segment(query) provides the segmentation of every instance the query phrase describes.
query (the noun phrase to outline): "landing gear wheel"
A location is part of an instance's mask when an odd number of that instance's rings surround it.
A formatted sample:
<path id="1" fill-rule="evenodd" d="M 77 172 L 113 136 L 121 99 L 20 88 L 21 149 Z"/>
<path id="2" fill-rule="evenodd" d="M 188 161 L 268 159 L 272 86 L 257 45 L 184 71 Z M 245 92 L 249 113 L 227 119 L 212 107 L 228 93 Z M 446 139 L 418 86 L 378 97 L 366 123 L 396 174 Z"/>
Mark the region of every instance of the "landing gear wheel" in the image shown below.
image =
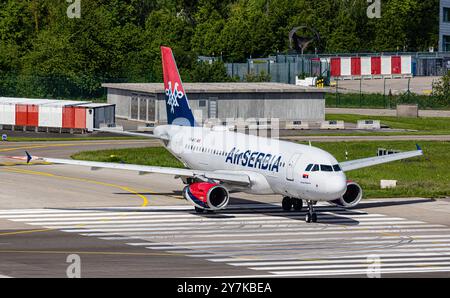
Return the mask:
<path id="1" fill-rule="evenodd" d="M 282 201 L 282 209 L 285 211 L 289 211 L 291 210 L 293 205 L 293 201 L 292 199 L 288 197 L 284 197 Z"/>
<path id="2" fill-rule="evenodd" d="M 317 221 L 317 215 L 315 211 L 314 210 L 314 203 L 311 201 L 307 201 L 308 209 L 308 211 L 306 215 L 305 220 L 308 223 L 312 223 L 310 222 L 316 223 Z"/>
<path id="3" fill-rule="evenodd" d="M 203 213 L 205 210 L 201 208 L 197 207 L 195 207 L 195 212 L 198 213 Z"/>
<path id="4" fill-rule="evenodd" d="M 300 199 L 293 199 L 293 207 L 295 211 L 301 211 L 303 206 L 303 201 Z"/>
<path id="5" fill-rule="evenodd" d="M 306 216 L 305 220 L 307 223 L 311 223 L 312 217 L 310 213 L 307 213 Z"/>

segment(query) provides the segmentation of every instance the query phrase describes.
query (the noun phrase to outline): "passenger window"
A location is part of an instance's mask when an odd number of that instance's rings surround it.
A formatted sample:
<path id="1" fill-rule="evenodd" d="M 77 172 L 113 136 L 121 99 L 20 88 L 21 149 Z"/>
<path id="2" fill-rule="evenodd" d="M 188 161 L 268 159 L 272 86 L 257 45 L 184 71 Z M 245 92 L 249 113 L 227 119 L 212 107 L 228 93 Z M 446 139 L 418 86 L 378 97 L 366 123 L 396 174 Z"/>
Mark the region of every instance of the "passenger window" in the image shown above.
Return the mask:
<path id="1" fill-rule="evenodd" d="M 312 171 L 315 172 L 319 171 L 319 165 L 314 165 Z"/>
<path id="2" fill-rule="evenodd" d="M 313 164 L 309 164 L 305 170 L 305 171 L 309 172 L 313 166 Z"/>
<path id="3" fill-rule="evenodd" d="M 338 165 L 340 164 L 335 164 L 337 165 L 333 165 L 333 168 L 335 172 L 339 172 L 342 171 L 340 166 Z"/>
<path id="4" fill-rule="evenodd" d="M 321 171 L 326 172 L 333 172 L 333 167 L 329 165 L 321 165 L 320 168 L 321 166 Z"/>

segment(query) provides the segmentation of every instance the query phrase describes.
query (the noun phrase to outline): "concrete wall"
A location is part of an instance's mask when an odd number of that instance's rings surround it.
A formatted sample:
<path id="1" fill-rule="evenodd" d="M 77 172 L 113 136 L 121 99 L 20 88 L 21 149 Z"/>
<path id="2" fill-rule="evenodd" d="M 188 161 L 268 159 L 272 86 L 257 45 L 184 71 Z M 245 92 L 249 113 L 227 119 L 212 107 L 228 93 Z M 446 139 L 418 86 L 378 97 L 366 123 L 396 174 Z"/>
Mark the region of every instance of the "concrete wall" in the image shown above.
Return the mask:
<path id="1" fill-rule="evenodd" d="M 310 92 L 286 93 L 261 93 L 250 92 L 246 93 L 237 93 L 219 94 L 215 93 L 195 94 L 188 94 L 189 103 L 196 116 L 200 115 L 203 121 L 211 117 L 209 108 L 210 100 L 217 99 L 217 117 L 224 120 L 228 118 L 277 118 L 281 120 L 294 120 L 323 121 L 325 118 L 325 104 L 324 93 Z M 130 100 L 133 92 L 129 91 L 111 90 L 108 91 L 108 103 L 115 103 L 117 108 L 116 115 L 128 118 L 130 114 Z M 163 123 L 167 122 L 165 99 L 163 94 L 157 94 L 156 112 L 159 123 Z M 200 101 L 206 101 L 206 107 L 200 107 Z"/>
<path id="2" fill-rule="evenodd" d="M 108 87 L 107 99 L 108 103 L 117 105 L 116 106 L 116 116 L 119 117 L 128 118 L 130 114 L 130 108 L 131 92 L 123 90 L 115 89 L 109 89 Z"/>

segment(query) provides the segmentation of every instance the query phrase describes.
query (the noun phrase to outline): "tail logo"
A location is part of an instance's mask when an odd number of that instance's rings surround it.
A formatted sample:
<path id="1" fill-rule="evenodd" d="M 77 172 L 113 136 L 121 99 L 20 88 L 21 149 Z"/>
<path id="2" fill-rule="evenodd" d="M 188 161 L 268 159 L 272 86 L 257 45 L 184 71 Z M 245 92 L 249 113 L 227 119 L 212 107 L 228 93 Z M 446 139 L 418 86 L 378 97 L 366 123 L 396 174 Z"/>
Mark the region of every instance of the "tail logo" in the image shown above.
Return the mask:
<path id="1" fill-rule="evenodd" d="M 183 92 L 178 90 L 179 83 L 175 83 L 173 91 L 172 88 L 172 82 L 169 81 L 168 83 L 168 87 L 165 91 L 166 95 L 168 98 L 167 104 L 171 107 L 171 112 L 172 114 L 175 113 L 174 107 L 179 107 L 178 99 L 182 99 L 184 97 L 184 93 Z"/>

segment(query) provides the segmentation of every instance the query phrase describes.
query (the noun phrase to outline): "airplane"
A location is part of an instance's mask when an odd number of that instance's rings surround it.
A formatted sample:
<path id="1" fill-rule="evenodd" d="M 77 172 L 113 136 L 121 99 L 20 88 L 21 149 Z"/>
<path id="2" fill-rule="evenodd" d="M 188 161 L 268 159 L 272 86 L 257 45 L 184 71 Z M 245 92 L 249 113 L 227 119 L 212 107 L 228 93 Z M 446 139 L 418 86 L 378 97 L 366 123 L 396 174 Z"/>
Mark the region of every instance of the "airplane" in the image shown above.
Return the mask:
<path id="1" fill-rule="evenodd" d="M 95 170 L 105 168 L 135 171 L 141 174 L 156 173 L 171 175 L 184 181 L 183 197 L 193 205 L 197 213 L 212 212 L 226 208 L 229 202 L 231 192 L 242 192 L 261 195 L 277 194 L 282 196 L 282 209 L 287 212 L 293 209 L 297 211 L 302 210 L 305 201 L 307 206 L 306 222 L 317 222 L 317 214 L 313 207 L 321 200 L 346 208 L 357 207 L 363 196 L 363 191 L 359 184 L 347 179 L 345 172 L 389 162 L 424 155 L 422 150 L 417 144 L 417 150 L 349 161 L 339 162 L 329 153 L 316 147 L 231 131 L 229 127 L 223 126 L 204 127 L 196 122 L 188 101 L 171 48 L 161 46 L 167 117 L 168 124 L 155 127 L 153 135 L 107 129 L 102 130 L 128 135 L 160 139 L 169 151 L 184 164 L 185 168 L 175 168 L 73 160 L 67 159 L 41 158 L 32 157 L 27 151 L 27 162 L 36 159 L 52 163 L 90 167 Z"/>

